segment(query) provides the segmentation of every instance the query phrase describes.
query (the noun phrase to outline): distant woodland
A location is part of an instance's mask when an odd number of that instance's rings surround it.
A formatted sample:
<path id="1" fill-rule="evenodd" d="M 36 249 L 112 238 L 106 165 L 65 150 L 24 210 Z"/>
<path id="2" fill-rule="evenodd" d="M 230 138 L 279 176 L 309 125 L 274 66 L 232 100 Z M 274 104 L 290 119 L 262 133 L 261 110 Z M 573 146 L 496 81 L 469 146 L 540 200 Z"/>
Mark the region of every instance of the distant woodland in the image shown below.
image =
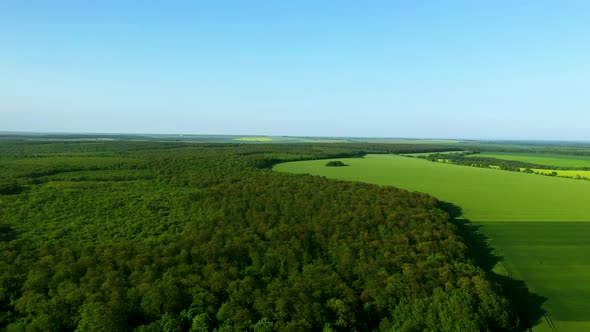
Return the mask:
<path id="1" fill-rule="evenodd" d="M 281 161 L 310 159 L 357 157 L 367 153 L 404 153 L 446 150 L 438 146 L 378 144 L 202 144 L 139 142 L 18 142 L 0 141 L 0 328 L 9 331 L 462 331 L 514 331 L 520 326 L 513 306 L 502 290 L 473 260 L 451 217 L 441 208 L 442 204 L 429 195 L 366 184 L 330 180 L 320 177 L 277 173 L 269 167 Z"/>

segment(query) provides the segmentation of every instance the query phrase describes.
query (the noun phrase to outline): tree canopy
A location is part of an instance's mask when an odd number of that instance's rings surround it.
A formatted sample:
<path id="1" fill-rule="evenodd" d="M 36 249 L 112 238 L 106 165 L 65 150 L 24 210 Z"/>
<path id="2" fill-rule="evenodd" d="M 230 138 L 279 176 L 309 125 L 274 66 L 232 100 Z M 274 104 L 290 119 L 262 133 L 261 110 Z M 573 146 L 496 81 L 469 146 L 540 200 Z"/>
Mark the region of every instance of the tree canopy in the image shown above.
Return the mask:
<path id="1" fill-rule="evenodd" d="M 456 331 L 515 330 L 519 322 L 503 290 L 469 257 L 465 243 L 451 219 L 432 196 L 386 187 L 274 172 L 268 168 L 279 161 L 360 156 L 367 152 L 418 152 L 437 147 L 397 145 L 261 145 L 125 142 L 1 142 L 0 147 L 0 169 L 3 180 L 0 195 L 0 328 L 9 331 L 331 331 Z"/>
<path id="2" fill-rule="evenodd" d="M 329 167 L 340 167 L 347 166 L 344 162 L 336 160 L 337 161 L 330 161 L 326 163 L 326 166 Z"/>

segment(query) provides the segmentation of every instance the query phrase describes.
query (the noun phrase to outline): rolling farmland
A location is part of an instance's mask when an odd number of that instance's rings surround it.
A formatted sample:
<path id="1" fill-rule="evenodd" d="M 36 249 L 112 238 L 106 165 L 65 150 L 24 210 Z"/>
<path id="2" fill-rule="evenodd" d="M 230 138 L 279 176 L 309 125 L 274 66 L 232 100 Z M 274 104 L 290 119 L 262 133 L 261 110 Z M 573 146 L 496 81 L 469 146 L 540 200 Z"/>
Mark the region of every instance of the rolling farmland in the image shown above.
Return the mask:
<path id="1" fill-rule="evenodd" d="M 590 171 L 586 170 L 556 170 L 536 169 L 532 169 L 534 172 L 542 174 L 551 174 L 552 172 L 556 172 L 558 176 L 562 177 L 577 178 L 585 178 L 589 179 L 590 177 Z"/>
<path id="2" fill-rule="evenodd" d="M 6 83 L 0 98 L 0 332 L 513 332 L 590 332 L 590 123 L 589 64 L 590 1 L 425 1 L 343 2 L 281 1 L 169 2 L 64 1 L 58 5 L 0 2 L 3 55 L 0 70 Z"/>
<path id="3" fill-rule="evenodd" d="M 587 237 L 590 232 L 590 223 L 570 222 L 486 222 L 478 224 L 482 225 L 481 231 L 489 238 L 491 247 L 495 248 L 497 256 L 505 257 L 503 266 L 513 273 L 513 277 L 526 281 L 528 287 L 535 293 L 547 298 L 547 308 L 559 331 L 587 331 L 589 327 L 590 313 L 590 288 L 588 284 L 590 277 L 590 261 L 587 254 L 590 249 L 590 242 Z M 551 330 L 542 325 L 534 330 Z"/>
<path id="4" fill-rule="evenodd" d="M 338 168 L 325 168 L 325 161 L 306 161 L 276 165 L 275 170 L 315 174 L 334 178 L 395 186 L 399 188 L 430 193 L 441 200 L 450 202 L 460 206 L 463 210 L 463 217 L 475 221 L 590 221 L 590 208 L 587 203 L 590 199 L 590 183 L 576 180 L 489 169 L 430 162 L 422 159 L 388 155 L 369 155 L 364 158 L 340 159 L 351 166 Z"/>
<path id="5" fill-rule="evenodd" d="M 533 153 L 522 153 L 500 152 L 484 152 L 470 156 L 473 157 L 482 157 L 519 161 L 535 164 L 558 167 L 590 167 L 590 156 L 565 155 L 559 154 Z"/>
<path id="6" fill-rule="evenodd" d="M 587 300 L 590 296 L 590 258 L 587 254 L 590 244 L 587 236 L 590 232 L 590 209 L 587 203 L 590 199 L 590 182 L 570 179 L 540 176 L 513 172 L 429 162 L 421 159 L 390 155 L 369 155 L 364 158 L 339 159 L 351 166 L 337 168 L 325 167 L 326 160 L 293 162 L 276 165 L 274 169 L 278 171 L 319 175 L 333 178 L 394 186 L 410 190 L 430 193 L 441 200 L 452 203 L 462 208 L 464 217 L 472 221 L 488 238 L 497 255 L 502 256 L 504 266 L 514 278 L 524 280 L 532 291 L 547 299 L 543 306 L 547 311 L 548 320 L 543 321 L 535 330 L 551 330 L 551 326 L 558 330 L 577 330 L 584 331 L 590 329 L 590 304 Z"/>

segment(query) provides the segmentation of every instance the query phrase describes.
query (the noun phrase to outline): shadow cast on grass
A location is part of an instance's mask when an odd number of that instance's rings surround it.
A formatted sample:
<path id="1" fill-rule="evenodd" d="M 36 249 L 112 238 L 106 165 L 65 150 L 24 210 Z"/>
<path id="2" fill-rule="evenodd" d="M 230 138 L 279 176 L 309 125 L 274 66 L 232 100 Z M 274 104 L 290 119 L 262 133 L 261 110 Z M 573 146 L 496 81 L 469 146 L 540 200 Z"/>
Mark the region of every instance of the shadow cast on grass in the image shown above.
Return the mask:
<path id="1" fill-rule="evenodd" d="M 16 237 L 16 232 L 9 226 L 0 224 L 0 242 L 8 242 L 15 239 Z"/>
<path id="2" fill-rule="evenodd" d="M 462 211 L 460 207 L 448 202 L 440 202 L 440 207 L 450 214 L 455 224 L 458 228 L 459 233 L 464 239 L 468 247 L 470 257 L 474 260 L 475 264 L 484 270 L 490 278 L 499 284 L 504 290 L 508 298 L 512 301 L 516 314 L 519 316 L 522 330 L 530 330 L 541 321 L 547 313 L 542 307 L 547 298 L 537 294 L 530 292 L 524 281 L 513 278 L 512 272 L 508 266 L 504 265 L 508 275 L 502 275 L 494 272 L 493 269 L 497 264 L 503 264 L 503 257 L 499 256 L 494 253 L 494 249 L 489 246 L 489 240 L 485 234 L 481 231 L 482 226 L 474 225 L 468 220 L 460 218 Z"/>

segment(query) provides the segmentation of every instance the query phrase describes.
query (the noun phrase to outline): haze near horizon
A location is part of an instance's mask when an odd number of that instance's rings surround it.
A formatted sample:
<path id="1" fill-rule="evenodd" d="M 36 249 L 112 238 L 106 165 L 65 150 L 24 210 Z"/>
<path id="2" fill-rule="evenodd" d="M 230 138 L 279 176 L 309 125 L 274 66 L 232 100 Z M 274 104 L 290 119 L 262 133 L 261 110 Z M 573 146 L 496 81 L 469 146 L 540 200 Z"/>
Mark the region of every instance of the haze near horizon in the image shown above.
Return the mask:
<path id="1" fill-rule="evenodd" d="M 409 2 L 291 2 L 271 3 L 260 1 L 171 2 L 107 1 L 92 4 L 73 1 L 34 2 L 8 2 L 0 4 L 0 43 L 5 51 L 0 54 L 0 131 L 136 133 L 231 134 L 310 136 L 574 140 L 588 140 L 590 69 L 590 38 L 589 3 L 581 1 L 502 1 L 486 2 L 454 1 L 413 3 Z"/>

